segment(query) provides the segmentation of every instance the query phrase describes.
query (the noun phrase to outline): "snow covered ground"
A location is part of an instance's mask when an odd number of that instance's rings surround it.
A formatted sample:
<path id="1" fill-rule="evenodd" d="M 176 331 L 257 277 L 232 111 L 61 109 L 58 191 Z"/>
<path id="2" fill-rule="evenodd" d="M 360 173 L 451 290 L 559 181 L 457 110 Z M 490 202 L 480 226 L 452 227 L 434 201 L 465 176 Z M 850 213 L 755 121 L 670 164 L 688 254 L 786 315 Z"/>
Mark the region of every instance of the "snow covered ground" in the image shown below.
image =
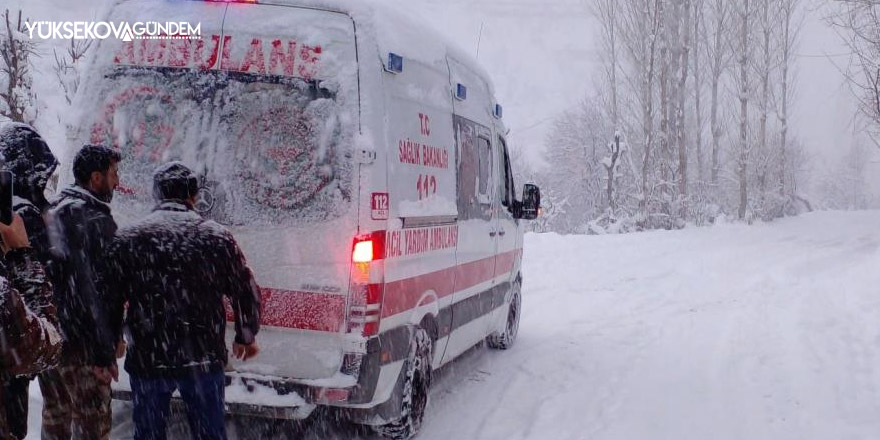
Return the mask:
<path id="1" fill-rule="evenodd" d="M 524 314 L 518 342 L 504 353 L 478 348 L 441 372 L 420 439 L 718 439 L 877 439 L 880 419 L 880 211 L 815 213 L 766 225 L 739 225 L 615 236 L 527 235 L 524 269 Z M 304 438 L 350 438 L 366 436 L 357 430 L 322 419 L 301 434 Z M 114 429 L 114 438 L 130 437 L 129 423 Z M 37 438 L 39 414 L 32 409 L 32 438 Z M 125 406 L 116 405 L 118 422 L 130 418 Z"/>

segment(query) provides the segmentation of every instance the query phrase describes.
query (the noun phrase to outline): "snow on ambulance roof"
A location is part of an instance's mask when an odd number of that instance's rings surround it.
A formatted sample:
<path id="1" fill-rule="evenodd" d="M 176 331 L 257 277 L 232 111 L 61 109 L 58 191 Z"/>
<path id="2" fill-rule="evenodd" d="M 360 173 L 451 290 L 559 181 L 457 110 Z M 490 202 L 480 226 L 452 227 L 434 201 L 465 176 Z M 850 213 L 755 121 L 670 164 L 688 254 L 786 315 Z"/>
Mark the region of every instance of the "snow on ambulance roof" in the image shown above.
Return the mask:
<path id="1" fill-rule="evenodd" d="M 475 73 L 484 81 L 490 95 L 494 97 L 494 86 L 487 71 L 473 56 L 462 49 L 421 18 L 400 8 L 400 7 L 384 0 L 195 0 L 220 3 L 241 4 L 241 6 L 254 5 L 296 6 L 343 13 L 352 17 L 356 23 L 358 38 L 362 43 L 373 43 L 379 50 L 378 54 L 384 62 L 390 52 L 403 56 L 405 60 L 415 61 L 429 65 L 446 65 L 446 56 L 453 58 Z M 172 0 L 155 0 L 159 2 L 180 3 Z M 117 5 L 131 0 L 117 0 Z M 468 83 L 469 87 L 479 87 Z"/>

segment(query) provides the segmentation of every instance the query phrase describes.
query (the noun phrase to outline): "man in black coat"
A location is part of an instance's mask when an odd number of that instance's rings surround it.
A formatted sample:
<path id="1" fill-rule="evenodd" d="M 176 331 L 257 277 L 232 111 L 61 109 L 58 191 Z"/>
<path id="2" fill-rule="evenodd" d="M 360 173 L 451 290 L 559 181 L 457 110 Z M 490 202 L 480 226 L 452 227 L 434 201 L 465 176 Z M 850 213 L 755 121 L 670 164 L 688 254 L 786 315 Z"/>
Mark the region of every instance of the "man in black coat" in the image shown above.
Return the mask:
<path id="1" fill-rule="evenodd" d="M 63 190 L 51 206 L 48 217 L 48 224 L 52 256 L 48 269 L 54 286 L 54 297 L 64 341 L 60 366 L 41 375 L 40 383 L 44 399 L 42 440 L 68 440 L 72 438 L 94 440 L 107 440 L 111 429 L 110 382 L 118 376 L 115 356 L 117 340 L 109 325 L 106 306 L 102 298 L 102 266 L 106 261 L 105 253 L 117 229 L 109 204 L 119 182 L 118 167 L 121 157 L 117 151 L 104 146 L 86 145 L 75 156 L 73 166 L 75 184 Z"/>
<path id="2" fill-rule="evenodd" d="M 58 161 L 42 138 L 33 127 L 26 124 L 8 121 L 0 123 L 0 163 L 4 169 L 11 171 L 14 177 L 13 188 L 14 193 L 13 206 L 15 213 L 21 217 L 28 233 L 32 257 L 44 266 L 49 261 L 49 242 L 43 217 L 49 204 L 44 195 L 47 184 L 58 165 Z M 20 376 L 12 378 L 4 378 L 2 387 L 6 417 L 11 435 L 19 439 L 24 439 L 27 434 L 28 406 L 28 389 L 32 377 Z M 50 296 L 44 298 L 49 300 Z"/>
<path id="3" fill-rule="evenodd" d="M 177 161 L 159 167 L 154 174 L 154 195 L 158 203 L 152 214 L 139 222 L 120 230 L 111 247 L 108 259 L 114 263 L 106 278 L 114 280 L 106 292 L 116 296 L 112 313 L 115 328 L 121 332 L 124 304 L 128 302 L 125 320 L 128 345 L 124 369 L 130 374 L 133 399 L 134 439 L 139 440 L 164 439 L 171 395 L 177 389 L 185 404 L 192 434 L 195 439 L 225 439 L 224 412 L 225 375 L 224 370 L 228 357 L 225 341 L 226 318 L 223 296 L 230 298 L 235 323 L 234 356 L 246 360 L 257 355 L 259 349 L 255 340 L 260 321 L 260 299 L 258 287 L 243 254 L 231 233 L 221 225 L 203 218 L 193 209 L 198 192 L 198 179 L 190 169 Z"/>

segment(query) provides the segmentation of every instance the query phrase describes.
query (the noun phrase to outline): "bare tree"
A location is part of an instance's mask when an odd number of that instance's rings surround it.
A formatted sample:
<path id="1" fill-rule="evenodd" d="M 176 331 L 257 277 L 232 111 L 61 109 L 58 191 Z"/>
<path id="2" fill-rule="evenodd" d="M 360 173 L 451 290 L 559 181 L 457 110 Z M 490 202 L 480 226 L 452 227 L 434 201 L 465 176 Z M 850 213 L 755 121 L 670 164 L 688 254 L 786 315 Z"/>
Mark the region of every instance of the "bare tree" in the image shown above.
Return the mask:
<path id="1" fill-rule="evenodd" d="M 617 179 L 617 173 L 621 152 L 621 143 L 620 134 L 616 133 L 614 137 L 614 141 L 609 144 L 608 151 L 609 155 L 603 160 L 607 175 L 606 195 L 607 203 L 607 209 L 613 213 L 617 208 L 614 195 L 614 184 Z"/>
<path id="2" fill-rule="evenodd" d="M 664 0 L 626 0 L 622 2 L 622 9 L 619 22 L 621 42 L 625 48 L 632 68 L 630 74 L 625 74 L 627 82 L 635 93 L 639 109 L 642 135 L 641 144 L 641 179 L 638 209 L 641 223 L 645 224 L 649 217 L 649 200 L 652 196 L 653 190 L 650 179 L 653 163 L 655 135 L 655 122 L 654 87 L 657 75 L 658 49 L 659 36 L 662 29 L 662 23 Z"/>
<path id="3" fill-rule="evenodd" d="M 668 18 L 668 14 L 675 14 L 666 7 L 662 17 L 659 63 L 660 61 L 659 76 L 660 98 L 659 147 L 657 162 L 659 167 L 660 177 L 659 187 L 660 191 L 661 222 L 664 227 L 671 227 L 670 220 L 672 213 L 672 196 L 673 178 L 671 144 L 673 135 L 670 122 L 673 93 L 669 90 L 672 85 L 672 71 L 671 63 L 674 56 L 671 52 L 674 47 L 670 33 L 669 24 L 674 22 Z"/>
<path id="4" fill-rule="evenodd" d="M 679 53 L 679 64 L 678 101 L 676 115 L 676 119 L 678 146 L 678 195 L 681 204 L 680 213 L 681 218 L 686 218 L 687 212 L 688 188 L 688 151 L 685 121 L 687 93 L 686 89 L 689 72 L 690 39 L 691 7 L 691 0 L 683 0 L 679 5 L 679 19 L 682 23 L 678 33 Z"/>
<path id="5" fill-rule="evenodd" d="M 716 0 L 710 2 L 709 10 L 708 30 L 705 37 L 707 39 L 706 54 L 709 65 L 710 85 L 710 129 L 712 140 L 710 183 L 712 187 L 717 189 L 721 167 L 720 159 L 721 149 L 721 138 L 723 134 L 723 121 L 720 113 L 722 108 L 721 91 L 724 76 L 729 68 L 734 53 L 727 42 L 727 38 L 731 28 L 732 4 L 733 0 Z"/>
<path id="6" fill-rule="evenodd" d="M 93 44 L 93 40 L 71 40 L 69 45 L 60 56 L 57 50 L 53 51 L 55 59 L 55 73 L 58 80 L 66 101 L 70 106 L 79 87 L 81 79 L 79 68 L 86 53 Z"/>
<path id="7" fill-rule="evenodd" d="M 557 200 L 566 202 L 559 205 L 565 212 L 559 212 L 554 224 L 559 232 L 575 232 L 586 225 L 588 221 L 600 215 L 606 205 L 603 181 L 605 175 L 602 164 L 605 154 L 606 134 L 609 130 L 609 121 L 604 118 L 598 98 L 588 98 L 574 109 L 564 112 L 555 122 L 547 140 L 552 147 L 548 149 L 545 157 L 549 167 L 547 175 L 543 180 L 556 194 Z"/>
<path id="8" fill-rule="evenodd" d="M 797 211 L 797 188 L 805 160 L 787 126 L 793 67 L 793 49 L 799 24 L 793 19 L 799 0 L 593 0 L 601 28 L 603 75 L 600 87 L 580 109 L 561 114 L 548 141 L 547 159 L 553 171 L 545 177 L 557 209 L 551 228 L 569 233 L 585 227 L 589 233 L 621 232 L 635 229 L 676 228 L 690 222 L 706 224 L 725 212 L 738 212 L 740 219 L 771 218 Z M 738 136 L 725 133 L 726 120 L 735 118 L 740 122 Z M 619 132 L 622 136 L 609 145 L 607 132 Z M 703 136 L 704 124 L 710 128 L 711 141 Z M 790 193 L 776 191 L 783 183 Z"/>
<path id="9" fill-rule="evenodd" d="M 703 118 L 701 106 L 702 100 L 702 75 L 700 61 L 701 58 L 700 45 L 702 38 L 701 26 L 704 19 L 704 0 L 695 0 L 694 5 L 694 10 L 693 51 L 693 62 L 694 66 L 693 73 L 694 78 L 695 122 L 695 146 L 697 158 L 697 173 L 698 181 L 702 184 L 705 180 L 704 173 L 705 169 L 703 147 Z"/>
<path id="10" fill-rule="evenodd" d="M 840 10 L 829 17 L 830 23 L 836 28 L 853 55 L 845 72 L 849 83 L 859 102 L 859 110 L 866 120 L 872 122 L 867 132 L 874 145 L 880 147 L 880 5 L 874 0 L 837 0 Z"/>
<path id="11" fill-rule="evenodd" d="M 749 47 L 751 32 L 750 19 L 753 12 L 751 0 L 741 0 L 736 13 L 740 27 L 738 51 L 738 58 L 737 62 L 739 70 L 736 80 L 738 88 L 740 107 L 740 127 L 739 150 L 737 166 L 737 172 L 739 184 L 739 200 L 738 217 L 743 221 L 746 217 L 749 201 L 748 168 L 751 156 L 751 147 L 748 137 L 749 117 L 748 113 L 750 92 L 751 85 L 749 72 L 751 52 Z"/>
<path id="12" fill-rule="evenodd" d="M 770 85 L 772 65 L 771 54 L 771 39 L 774 24 L 771 10 L 775 4 L 776 0 L 763 0 L 760 4 L 760 14 L 756 29 L 759 33 L 761 53 L 760 57 L 755 60 L 756 69 L 759 82 L 760 92 L 757 101 L 759 112 L 759 122 L 756 164 L 756 175 L 758 183 L 758 195 L 759 201 L 757 205 L 763 216 L 766 210 L 767 173 L 772 160 L 772 152 L 768 151 L 767 145 L 768 127 L 768 117 L 770 105 Z"/>
<path id="13" fill-rule="evenodd" d="M 782 29 L 780 49 L 781 55 L 780 65 L 781 71 L 781 92 L 780 97 L 781 107 L 779 113 L 779 117 L 781 129 L 780 133 L 779 162 L 779 194 L 784 197 L 786 193 L 786 163 L 788 159 L 787 151 L 788 133 L 788 120 L 789 104 L 792 98 L 793 89 L 790 85 L 792 78 L 792 72 L 793 54 L 799 38 L 800 24 L 795 22 L 795 14 L 799 5 L 800 0 L 780 0 Z"/>
<path id="14" fill-rule="evenodd" d="M 26 38 L 24 33 L 27 20 L 23 20 L 21 10 L 17 15 L 17 20 L 13 20 L 10 16 L 10 12 L 7 8 L 3 15 L 5 26 L 5 31 L 0 39 L 0 93 L 0 114 L 8 117 L 13 120 L 32 124 L 37 118 L 36 96 L 32 88 L 31 57 L 37 56 L 36 49 L 36 43 Z"/>
<path id="15" fill-rule="evenodd" d="M 618 54 L 618 35 L 617 24 L 618 18 L 617 16 L 618 0 L 596 0 L 595 14 L 599 21 L 601 28 L 601 40 L 603 43 L 603 48 L 607 58 L 604 63 L 605 72 L 610 94 L 611 118 L 616 131 L 620 129 L 619 94 L 618 80 L 617 75 L 619 63 Z"/>

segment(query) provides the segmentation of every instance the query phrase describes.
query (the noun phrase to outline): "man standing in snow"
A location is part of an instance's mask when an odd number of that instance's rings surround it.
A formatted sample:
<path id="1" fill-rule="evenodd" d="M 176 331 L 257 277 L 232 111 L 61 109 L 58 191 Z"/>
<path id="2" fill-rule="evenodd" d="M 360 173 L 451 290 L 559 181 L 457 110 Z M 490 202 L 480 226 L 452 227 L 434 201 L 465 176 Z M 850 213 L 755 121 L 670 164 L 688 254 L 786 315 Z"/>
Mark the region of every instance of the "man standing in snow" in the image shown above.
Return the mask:
<path id="1" fill-rule="evenodd" d="M 60 366 L 43 374 L 39 378 L 44 399 L 42 440 L 68 440 L 72 438 L 87 440 L 108 440 L 111 427 L 110 395 L 110 381 L 118 377 L 116 362 L 116 338 L 110 328 L 105 304 L 102 298 L 102 265 L 106 262 L 105 253 L 117 229 L 109 204 L 119 182 L 118 167 L 121 157 L 117 151 L 104 146 L 86 145 L 74 156 L 73 171 L 76 183 L 62 191 L 50 208 L 48 220 L 52 257 L 49 267 L 54 287 L 54 295 L 64 342 Z"/>
<path id="2" fill-rule="evenodd" d="M 56 311 L 51 302 L 52 291 L 41 264 L 36 260 L 30 247 L 22 218 L 16 214 L 11 225 L 0 224 L 0 235 L 2 239 L 3 263 L 0 267 L 0 376 L 33 375 L 56 364 L 61 348 L 61 339 L 57 325 Z M 8 419 L 7 405 L 16 403 L 13 397 L 7 395 L 5 388 L 0 388 L 0 439 L 21 439 L 10 430 L 17 421 Z"/>
<path id="3" fill-rule="evenodd" d="M 46 143 L 33 127 L 26 124 L 8 121 L 0 123 L 0 161 L 4 168 L 12 172 L 14 177 L 13 188 L 13 209 L 22 219 L 28 235 L 34 258 L 44 265 L 49 261 L 49 242 L 43 216 L 49 204 L 44 195 L 45 188 L 58 165 L 58 161 L 53 154 Z M 20 376 L 4 380 L 2 389 L 10 434 L 22 440 L 27 434 L 28 404 L 28 389 L 32 377 Z"/>
<path id="4" fill-rule="evenodd" d="M 177 389 L 184 401 L 193 439 L 226 439 L 224 420 L 225 366 L 228 360 L 225 338 L 226 319 L 223 296 L 230 298 L 235 321 L 234 356 L 246 361 L 260 352 L 254 338 L 259 331 L 260 313 L 259 290 L 242 252 L 230 232 L 219 224 L 201 217 L 194 209 L 199 186 L 197 176 L 179 161 L 160 166 L 155 172 L 153 192 L 158 203 L 153 213 L 138 223 L 120 230 L 111 247 L 108 259 L 114 263 L 107 276 L 114 281 L 107 291 L 116 295 L 112 312 L 114 328 L 121 332 L 125 301 L 129 304 L 125 320 L 128 345 L 125 367 L 131 378 L 135 440 L 165 440 L 166 422 L 172 393 Z"/>

